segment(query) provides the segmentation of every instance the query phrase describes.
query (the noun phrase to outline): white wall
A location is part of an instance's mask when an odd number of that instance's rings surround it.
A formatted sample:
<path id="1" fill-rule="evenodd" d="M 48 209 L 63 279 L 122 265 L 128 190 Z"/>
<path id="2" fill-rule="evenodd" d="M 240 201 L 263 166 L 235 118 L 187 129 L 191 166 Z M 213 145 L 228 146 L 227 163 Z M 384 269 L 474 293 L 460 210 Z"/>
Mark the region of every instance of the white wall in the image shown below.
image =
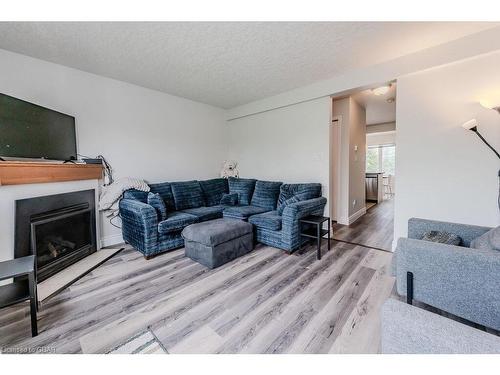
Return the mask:
<path id="1" fill-rule="evenodd" d="M 221 166 L 227 155 L 226 124 L 223 110 L 214 107 L 77 70 L 6 51 L 0 49 L 0 92 L 76 116 L 78 153 L 91 156 L 104 155 L 114 168 L 115 178 L 130 176 L 143 178 L 151 182 L 211 178 L 218 176 Z M 101 234 L 106 245 L 121 241 L 121 231 L 102 219 Z M 13 243 L 11 238 L 4 235 L 4 226 L 2 224 L 0 240 L 0 259 L 10 254 Z M 0 201 L 12 198 L 11 187 L 0 187 Z M 13 221 L 2 212 L 2 221 L 9 220 L 8 229 L 13 231 Z M 56 183 L 47 188 L 53 193 L 56 189 Z M 62 190 L 65 184 L 60 184 Z"/>
<path id="2" fill-rule="evenodd" d="M 324 196 L 328 198 L 329 188 L 329 175 L 328 171 L 329 161 L 329 129 L 331 110 L 331 98 L 323 98 L 238 119 L 228 122 L 229 142 L 229 157 L 237 161 L 241 177 L 249 177 L 293 183 L 298 182 L 321 182 Z"/>
<path id="3" fill-rule="evenodd" d="M 397 119 L 396 187 L 398 192 L 395 203 L 395 238 L 407 235 L 407 220 L 412 216 L 464 223 L 492 226 L 500 224 L 500 215 L 497 201 L 499 160 L 474 134 L 461 128 L 462 123 L 474 117 L 478 119 L 480 132 L 499 150 L 500 146 L 500 115 L 477 104 L 480 99 L 496 99 L 500 104 L 500 51 L 446 66 L 398 78 Z"/>
<path id="4" fill-rule="evenodd" d="M 366 136 L 366 142 L 367 146 L 385 145 L 390 144 L 395 144 L 396 142 L 396 133 L 395 131 L 391 131 L 389 132 L 371 133 L 367 133 Z"/>
<path id="5" fill-rule="evenodd" d="M 332 114 L 333 118 L 341 118 L 340 133 L 340 160 L 338 164 L 339 168 L 339 192 L 337 198 L 337 221 L 338 223 L 347 225 L 363 215 L 365 211 L 365 198 L 366 194 L 365 187 L 366 145 L 366 115 L 365 108 L 358 103 L 352 96 L 340 99 L 333 99 Z"/>
<path id="6" fill-rule="evenodd" d="M 366 177 L 366 113 L 365 109 L 351 97 L 349 133 L 350 156 L 349 157 L 349 223 L 366 212 L 366 189 L 365 185 Z"/>

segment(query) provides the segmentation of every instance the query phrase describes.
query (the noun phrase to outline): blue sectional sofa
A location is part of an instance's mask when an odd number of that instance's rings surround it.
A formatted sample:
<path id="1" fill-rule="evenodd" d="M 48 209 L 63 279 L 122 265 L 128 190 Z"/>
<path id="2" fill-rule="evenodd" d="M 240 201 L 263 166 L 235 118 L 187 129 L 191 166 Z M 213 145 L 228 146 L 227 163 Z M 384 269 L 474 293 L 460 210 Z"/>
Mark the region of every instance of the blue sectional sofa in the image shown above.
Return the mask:
<path id="1" fill-rule="evenodd" d="M 152 194 L 135 190 L 127 190 L 119 204 L 123 238 L 147 258 L 166 251 L 181 247 L 185 244 L 180 232 L 190 224 L 224 217 L 247 221 L 254 225 L 255 241 L 291 252 L 299 248 L 303 241 L 299 235 L 299 219 L 310 214 L 322 215 L 327 199 L 321 196 L 321 184 L 317 183 L 294 184 L 238 178 L 221 179 L 221 178 L 202 181 L 169 182 L 150 184 Z M 155 197 L 163 201 L 159 208 L 154 202 Z"/>

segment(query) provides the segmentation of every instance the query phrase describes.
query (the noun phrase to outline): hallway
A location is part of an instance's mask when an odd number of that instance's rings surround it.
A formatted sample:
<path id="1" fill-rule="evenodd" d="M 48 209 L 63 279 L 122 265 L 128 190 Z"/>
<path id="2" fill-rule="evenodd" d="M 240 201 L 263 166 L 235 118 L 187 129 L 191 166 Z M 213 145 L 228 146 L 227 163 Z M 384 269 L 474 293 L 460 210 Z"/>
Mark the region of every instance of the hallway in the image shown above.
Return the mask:
<path id="1" fill-rule="evenodd" d="M 339 240 L 361 245 L 384 250 L 391 251 L 392 248 L 394 220 L 394 199 L 389 199 L 368 208 L 366 214 L 349 226 L 337 224 L 333 224 L 333 239 Z"/>

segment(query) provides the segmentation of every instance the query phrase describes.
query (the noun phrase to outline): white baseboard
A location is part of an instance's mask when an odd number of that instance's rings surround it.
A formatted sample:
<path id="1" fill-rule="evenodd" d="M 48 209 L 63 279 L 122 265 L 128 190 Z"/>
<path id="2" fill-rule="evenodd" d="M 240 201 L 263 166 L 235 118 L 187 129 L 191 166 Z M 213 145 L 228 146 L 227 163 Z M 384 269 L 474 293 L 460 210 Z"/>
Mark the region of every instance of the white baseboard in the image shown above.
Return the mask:
<path id="1" fill-rule="evenodd" d="M 115 235 L 114 235 L 103 237 L 100 240 L 100 248 L 110 246 L 124 242 L 123 238 L 121 234 L 117 234 Z"/>
<path id="2" fill-rule="evenodd" d="M 366 214 L 366 207 L 364 207 L 362 208 L 348 218 L 348 223 L 349 225 L 353 223 L 365 214 Z"/>
<path id="3" fill-rule="evenodd" d="M 345 225 L 349 225 L 348 221 L 349 221 L 347 216 L 340 216 L 337 221 L 337 224 Z"/>

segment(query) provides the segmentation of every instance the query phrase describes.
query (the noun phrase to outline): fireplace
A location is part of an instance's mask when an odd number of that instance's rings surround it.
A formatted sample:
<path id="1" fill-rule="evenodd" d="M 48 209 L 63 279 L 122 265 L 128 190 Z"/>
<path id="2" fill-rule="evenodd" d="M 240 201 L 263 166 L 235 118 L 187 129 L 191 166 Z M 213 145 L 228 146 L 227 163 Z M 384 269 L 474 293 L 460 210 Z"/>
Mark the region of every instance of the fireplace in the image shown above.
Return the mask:
<path id="1" fill-rule="evenodd" d="M 90 190 L 81 191 L 20 200 L 16 201 L 15 254 L 15 258 L 31 254 L 35 254 L 37 258 L 37 279 L 41 281 L 51 276 L 86 256 L 96 251 L 95 216 L 95 190 Z"/>

